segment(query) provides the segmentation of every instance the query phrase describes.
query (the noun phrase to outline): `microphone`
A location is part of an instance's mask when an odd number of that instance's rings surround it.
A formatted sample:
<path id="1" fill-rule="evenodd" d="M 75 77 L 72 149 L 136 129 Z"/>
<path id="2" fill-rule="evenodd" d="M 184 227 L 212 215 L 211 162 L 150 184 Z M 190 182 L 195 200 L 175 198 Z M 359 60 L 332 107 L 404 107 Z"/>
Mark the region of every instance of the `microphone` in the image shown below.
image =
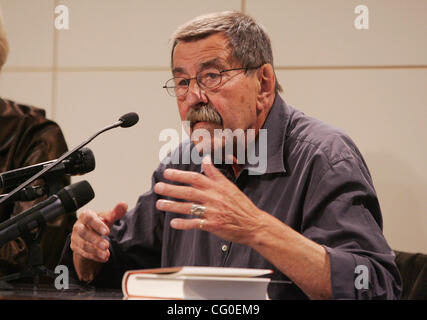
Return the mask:
<path id="1" fill-rule="evenodd" d="M 0 246 L 21 236 L 23 232 L 42 226 L 46 222 L 54 219 L 64 213 L 70 213 L 75 211 L 86 204 L 94 198 L 94 192 L 88 181 L 80 181 L 61 189 L 58 193 L 39 203 L 35 206 L 0 224 Z"/>
<path id="2" fill-rule="evenodd" d="M 120 117 L 118 121 L 102 129 L 73 149 L 67 152 L 57 159 L 51 164 L 24 182 L 13 190 L 5 197 L 0 200 L 0 204 L 5 202 L 12 197 L 18 192 L 47 172 L 51 170 L 69 156 L 86 145 L 99 135 L 104 132 L 111 129 L 118 127 L 118 126 L 126 128 L 134 125 L 138 122 L 139 118 L 137 114 L 133 112 L 124 115 Z"/>
<path id="3" fill-rule="evenodd" d="M 132 113 L 128 113 L 119 118 L 119 121 L 123 121 L 122 122 L 120 126 L 124 128 L 130 127 L 134 125 L 138 122 L 139 118 L 138 114 L 131 112 Z"/>
<path id="4" fill-rule="evenodd" d="M 72 175 L 81 175 L 93 171 L 95 168 L 95 158 L 92 151 L 88 148 L 83 148 L 62 161 L 60 164 L 53 168 L 49 173 L 62 173 Z M 21 168 L 8 171 L 0 174 L 0 189 L 8 187 L 15 187 L 56 161 L 54 160 L 45 162 Z"/>

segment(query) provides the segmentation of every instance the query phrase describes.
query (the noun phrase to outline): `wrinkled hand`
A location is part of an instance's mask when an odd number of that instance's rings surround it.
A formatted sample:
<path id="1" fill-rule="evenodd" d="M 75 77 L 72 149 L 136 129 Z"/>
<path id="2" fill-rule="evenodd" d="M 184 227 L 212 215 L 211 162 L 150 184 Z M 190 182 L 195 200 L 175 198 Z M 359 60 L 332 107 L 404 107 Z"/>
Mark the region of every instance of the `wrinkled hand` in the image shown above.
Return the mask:
<path id="1" fill-rule="evenodd" d="M 127 204 L 123 203 L 118 203 L 113 210 L 101 213 L 97 213 L 92 210 L 88 210 L 82 211 L 73 227 L 70 246 L 73 251 L 73 259 L 75 268 L 80 280 L 87 281 L 92 280 L 99 267 L 100 263 L 104 263 L 108 260 L 110 255 L 109 248 L 109 242 L 104 237 L 109 235 L 111 228 L 115 221 L 123 217 L 127 210 Z"/>
<path id="2" fill-rule="evenodd" d="M 157 194 L 170 197 L 190 201 L 188 202 L 180 202 L 161 199 L 157 201 L 156 205 L 157 209 L 186 215 L 190 214 L 193 204 L 203 205 L 206 209 L 202 218 L 185 219 L 177 218 L 171 220 L 171 227 L 183 230 L 202 228 L 202 230 L 210 232 L 225 240 L 250 245 L 255 238 L 254 236 L 263 226 L 266 213 L 255 206 L 250 199 L 231 182 L 217 169 L 213 165 L 209 157 L 204 157 L 202 164 L 205 175 L 195 172 L 184 171 L 173 169 L 166 169 L 164 172 L 164 177 L 169 180 L 190 185 L 191 186 L 179 186 L 160 182 L 155 185 L 154 190 Z"/>

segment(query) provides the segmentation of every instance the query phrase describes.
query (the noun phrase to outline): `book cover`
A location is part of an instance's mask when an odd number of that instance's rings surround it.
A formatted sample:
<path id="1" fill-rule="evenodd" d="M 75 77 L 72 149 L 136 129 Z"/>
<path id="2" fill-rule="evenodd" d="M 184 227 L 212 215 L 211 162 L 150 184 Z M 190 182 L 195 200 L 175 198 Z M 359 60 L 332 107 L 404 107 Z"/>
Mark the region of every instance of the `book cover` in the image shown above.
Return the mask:
<path id="1" fill-rule="evenodd" d="M 233 300 L 263 300 L 268 299 L 267 291 L 267 287 L 270 281 L 269 277 L 261 277 L 272 273 L 272 270 L 266 269 L 234 268 L 210 267 L 188 267 L 177 267 L 134 270 L 129 270 L 124 274 L 122 282 L 122 290 L 126 299 L 184 299 Z"/>

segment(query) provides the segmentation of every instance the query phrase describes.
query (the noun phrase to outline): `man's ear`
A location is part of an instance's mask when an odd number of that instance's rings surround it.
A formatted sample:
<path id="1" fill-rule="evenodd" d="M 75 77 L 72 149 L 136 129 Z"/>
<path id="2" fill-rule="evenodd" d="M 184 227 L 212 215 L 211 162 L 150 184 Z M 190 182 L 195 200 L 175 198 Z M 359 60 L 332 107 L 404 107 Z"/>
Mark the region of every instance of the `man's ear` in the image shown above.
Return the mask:
<path id="1" fill-rule="evenodd" d="M 260 111 L 271 106 L 274 100 L 275 94 L 275 76 L 274 71 L 272 65 L 268 63 L 263 65 L 258 69 L 257 74 L 258 79 L 259 83 L 259 89 L 257 99 L 258 103 L 257 106 L 260 110 Z"/>

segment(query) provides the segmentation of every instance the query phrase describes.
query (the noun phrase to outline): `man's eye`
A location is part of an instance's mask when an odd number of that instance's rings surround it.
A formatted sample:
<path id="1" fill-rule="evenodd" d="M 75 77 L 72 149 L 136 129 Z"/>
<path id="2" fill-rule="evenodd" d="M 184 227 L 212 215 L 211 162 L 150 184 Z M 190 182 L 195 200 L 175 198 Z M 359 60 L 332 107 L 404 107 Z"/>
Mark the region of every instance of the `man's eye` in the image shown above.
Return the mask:
<path id="1" fill-rule="evenodd" d="M 176 86 L 187 86 L 188 84 L 188 80 L 183 78 L 179 79 L 177 79 L 176 84 Z"/>
<path id="2" fill-rule="evenodd" d="M 206 75 L 205 73 L 205 78 L 209 80 L 214 80 L 219 79 L 217 78 L 221 75 L 218 73 L 207 73 Z"/>

